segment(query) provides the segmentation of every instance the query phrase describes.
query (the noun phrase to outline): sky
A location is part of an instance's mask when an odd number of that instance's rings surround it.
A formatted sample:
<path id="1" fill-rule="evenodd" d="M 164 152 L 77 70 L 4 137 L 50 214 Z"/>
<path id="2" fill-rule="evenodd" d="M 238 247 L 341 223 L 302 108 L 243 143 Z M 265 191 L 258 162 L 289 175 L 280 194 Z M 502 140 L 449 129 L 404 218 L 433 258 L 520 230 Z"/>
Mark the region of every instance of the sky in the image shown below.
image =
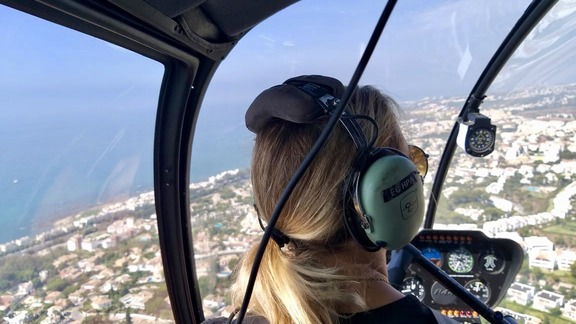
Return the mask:
<path id="1" fill-rule="evenodd" d="M 379 85 L 397 95 L 400 100 L 442 95 L 470 90 L 470 85 L 477 77 L 489 58 L 523 10 L 529 1 L 399 1 L 378 45 L 377 49 L 362 81 Z M 225 81 L 240 84 L 243 79 L 248 78 L 259 84 L 273 84 L 283 81 L 277 77 L 285 78 L 299 74 L 321 73 L 334 75 L 345 83 L 349 80 L 383 8 L 384 1 L 364 1 L 362 6 L 342 1 L 323 2 L 306 1 L 296 4 L 253 29 L 239 44 L 221 67 L 220 75 L 225 75 Z M 257 61 L 258 67 L 235 63 Z"/>
<path id="2" fill-rule="evenodd" d="M 362 81 L 379 85 L 401 100 L 468 92 L 489 57 L 529 1 L 513 0 L 484 1 L 464 0 L 429 1 L 415 0 L 411 1 L 399 1 Z M 253 98 L 262 88 L 280 82 L 289 77 L 299 74 L 319 73 L 332 75 L 347 83 L 351 76 L 384 5 L 384 1 L 362 0 L 361 5 L 354 2 L 338 0 L 330 1 L 301 1 L 262 23 L 246 35 L 220 67 L 213 84 L 214 92 L 227 91 L 228 96 L 219 96 L 218 105 L 237 101 L 239 97 Z M 130 59 L 130 67 L 122 60 L 117 60 L 112 56 L 102 59 L 102 45 L 74 32 L 62 32 L 62 27 L 46 23 L 32 17 L 28 17 L 0 6 L 0 42 L 3 48 L 0 64 L 3 76 L 0 86 L 5 91 L 13 91 L 14 87 L 35 86 L 52 91 L 60 87 L 78 84 L 73 76 L 83 77 L 81 84 L 87 84 L 84 75 L 60 73 L 82 66 L 97 88 L 112 65 L 121 64 L 126 72 L 116 77 L 118 84 L 133 83 L 155 83 L 157 71 L 150 72 L 147 62 Z M 27 70 L 33 73 L 40 69 L 45 71 L 31 83 Z M 20 64 L 14 64 L 15 58 L 26 61 L 27 68 L 23 71 Z M 55 83 L 54 75 L 69 75 Z M 112 45 L 106 45 L 110 51 L 123 51 Z M 41 47 L 42 53 L 34 50 Z"/>

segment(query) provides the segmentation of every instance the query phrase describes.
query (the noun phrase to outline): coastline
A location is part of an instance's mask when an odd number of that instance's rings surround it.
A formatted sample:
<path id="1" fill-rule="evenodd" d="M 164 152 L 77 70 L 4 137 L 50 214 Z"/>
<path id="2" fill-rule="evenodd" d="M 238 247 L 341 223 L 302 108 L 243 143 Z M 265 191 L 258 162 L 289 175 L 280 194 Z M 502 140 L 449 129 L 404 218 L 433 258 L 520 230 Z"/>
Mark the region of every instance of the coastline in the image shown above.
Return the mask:
<path id="1" fill-rule="evenodd" d="M 144 191 L 140 193 L 136 193 L 127 198 L 111 201 L 95 206 L 90 206 L 85 208 L 81 208 L 64 216 L 58 215 L 53 215 L 53 221 L 48 218 L 41 221 L 48 224 L 42 226 L 42 230 L 35 231 L 32 227 L 29 233 L 23 236 L 7 241 L 0 240 L 0 257 L 2 257 L 38 246 L 48 246 L 53 244 L 52 242 L 64 237 L 70 236 L 82 229 L 86 224 L 95 223 L 110 219 L 116 214 L 125 211 L 134 211 L 138 208 L 149 206 L 154 206 L 154 191 L 152 187 L 151 190 Z M 245 172 L 248 169 L 231 169 L 219 173 L 215 175 L 209 176 L 203 180 L 195 182 L 191 182 L 189 186 L 190 190 L 208 187 L 228 176 L 237 174 L 241 172 Z M 155 217 L 155 213 L 151 216 Z"/>

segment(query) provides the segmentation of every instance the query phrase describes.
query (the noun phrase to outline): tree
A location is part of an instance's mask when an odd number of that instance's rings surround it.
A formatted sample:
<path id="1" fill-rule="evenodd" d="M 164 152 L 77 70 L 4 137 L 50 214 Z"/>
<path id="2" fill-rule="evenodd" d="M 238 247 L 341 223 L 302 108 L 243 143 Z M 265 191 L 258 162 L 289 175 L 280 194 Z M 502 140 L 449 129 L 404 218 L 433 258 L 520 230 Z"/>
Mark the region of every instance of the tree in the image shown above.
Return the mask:
<path id="1" fill-rule="evenodd" d="M 10 256 L 2 259 L 0 266 L 0 290 L 6 290 L 20 283 L 33 280 L 39 276 L 37 274 L 43 270 L 46 270 L 50 273 L 55 273 L 54 268 L 51 263 L 51 260 L 47 257 L 32 256 L 28 255 L 21 256 Z"/>
<path id="2" fill-rule="evenodd" d="M 220 191 L 220 195 L 221 199 L 223 199 L 228 200 L 236 197 L 236 193 L 231 189 L 229 187 L 225 187 Z"/>
<path id="3" fill-rule="evenodd" d="M 517 231 L 520 236 L 523 237 L 531 236 L 532 235 L 532 231 L 531 227 L 521 227 L 523 228 L 519 228 Z"/>
<path id="4" fill-rule="evenodd" d="M 212 286 L 210 282 L 210 278 L 207 277 L 207 276 L 203 276 L 199 278 L 198 279 L 198 283 L 201 296 L 206 296 L 211 293 L 213 292 Z"/>
<path id="5" fill-rule="evenodd" d="M 49 291 L 62 291 L 67 287 L 69 286 L 69 283 L 65 280 L 58 277 L 54 277 L 50 279 L 49 279 L 46 285 L 46 289 Z"/>
<path id="6" fill-rule="evenodd" d="M 557 308 L 553 308 L 549 310 L 550 315 L 554 316 L 555 317 L 561 316 L 562 314 L 562 312 L 559 307 L 555 307 Z"/>
<path id="7" fill-rule="evenodd" d="M 499 219 L 503 217 L 504 216 L 504 212 L 501 210 L 497 208 L 493 207 L 485 207 L 484 210 L 485 220 L 487 221 L 491 221 Z"/>
<path id="8" fill-rule="evenodd" d="M 110 324 L 114 323 L 112 322 L 108 319 L 102 315 L 98 315 L 94 316 L 90 316 L 85 318 L 82 322 L 82 324 Z"/>
<path id="9" fill-rule="evenodd" d="M 542 280 L 544 278 L 544 274 L 540 268 L 536 267 L 532 270 L 532 273 L 536 281 Z"/>
<path id="10" fill-rule="evenodd" d="M 130 308 L 128 306 L 126 309 L 125 323 L 128 324 L 132 324 L 132 321 L 130 312 Z"/>
<path id="11" fill-rule="evenodd" d="M 573 264 L 570 266 L 570 271 L 573 277 L 576 277 L 576 262 L 575 263 L 571 263 Z"/>
<path id="12" fill-rule="evenodd" d="M 228 267 L 230 270 L 234 270 L 239 260 L 238 258 L 233 258 L 228 261 Z"/>
<path id="13" fill-rule="evenodd" d="M 66 297 L 67 297 L 72 293 L 78 290 L 79 287 L 76 285 L 69 285 L 62 290 L 62 294 Z"/>

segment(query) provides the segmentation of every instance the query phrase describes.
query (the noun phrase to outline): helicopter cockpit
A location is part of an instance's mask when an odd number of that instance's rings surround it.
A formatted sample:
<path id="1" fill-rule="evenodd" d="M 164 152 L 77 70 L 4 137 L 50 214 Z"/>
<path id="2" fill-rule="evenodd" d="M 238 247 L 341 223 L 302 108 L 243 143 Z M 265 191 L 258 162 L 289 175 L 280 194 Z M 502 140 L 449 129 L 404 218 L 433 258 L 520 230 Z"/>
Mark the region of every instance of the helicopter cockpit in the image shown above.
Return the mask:
<path id="1" fill-rule="evenodd" d="M 217 318 L 249 322 L 249 292 L 242 305 L 231 305 L 229 291 L 234 269 L 249 246 L 269 241 L 275 224 L 263 228 L 253 207 L 249 165 L 253 136 L 244 125 L 244 112 L 260 91 L 297 75 L 322 74 L 335 76 L 349 85 L 373 84 L 399 102 L 402 108 L 401 125 L 408 141 L 426 151 L 427 174 L 422 175 L 426 202 L 424 221 L 409 244 L 391 252 L 388 267 L 390 284 L 403 294 L 413 296 L 445 318 L 462 323 L 567 323 L 576 321 L 576 152 L 575 138 L 576 72 L 572 63 L 576 47 L 576 0 L 563 0 L 366 2 L 334 1 L 109 0 L 105 1 L 55 0 L 0 0 L 0 72 L 3 76 L 0 94 L 0 122 L 4 123 L 0 178 L 0 317 L 7 323 L 71 323 L 157 322 L 198 323 Z"/>

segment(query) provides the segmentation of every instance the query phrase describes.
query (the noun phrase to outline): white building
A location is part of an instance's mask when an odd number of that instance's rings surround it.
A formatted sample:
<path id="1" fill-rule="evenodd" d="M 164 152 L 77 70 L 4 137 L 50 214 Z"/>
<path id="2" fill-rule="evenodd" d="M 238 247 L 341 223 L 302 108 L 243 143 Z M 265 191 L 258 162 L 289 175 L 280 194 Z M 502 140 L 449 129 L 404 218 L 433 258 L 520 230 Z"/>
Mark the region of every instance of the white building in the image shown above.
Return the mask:
<path id="1" fill-rule="evenodd" d="M 490 196 L 489 200 L 490 199 L 495 207 L 505 212 L 510 212 L 513 210 L 514 206 L 513 202 L 510 201 L 505 199 L 494 196 Z"/>
<path id="2" fill-rule="evenodd" d="M 567 301 L 563 308 L 561 309 L 563 316 L 567 317 L 575 321 L 576 321 L 576 299 L 572 299 L 568 301 Z"/>
<path id="3" fill-rule="evenodd" d="M 564 296 L 547 290 L 543 290 L 536 293 L 534 297 L 534 301 L 532 307 L 539 310 L 545 311 L 549 311 L 550 309 L 557 308 L 563 306 L 564 302 Z"/>
<path id="4" fill-rule="evenodd" d="M 14 240 L 15 244 L 18 246 L 27 246 L 31 244 L 32 243 L 32 239 L 30 237 L 26 236 L 19 238 Z"/>
<path id="5" fill-rule="evenodd" d="M 553 250 L 553 243 L 549 238 L 545 237 L 533 236 L 528 237 L 524 238 L 524 247 L 527 252 L 529 252 L 537 250 L 545 250 L 549 251 Z"/>
<path id="6" fill-rule="evenodd" d="M 23 296 L 28 295 L 32 292 L 34 287 L 33 286 L 32 281 L 27 281 L 29 282 L 22 283 L 18 285 L 18 290 L 16 295 L 18 295 Z"/>
<path id="7" fill-rule="evenodd" d="M 488 193 L 492 194 L 496 194 L 500 193 L 503 189 L 503 183 L 501 182 L 492 182 L 486 187 L 485 191 Z"/>
<path id="8" fill-rule="evenodd" d="M 550 270 L 550 271 L 554 270 L 556 262 L 556 252 L 549 250 L 533 250 L 528 253 L 529 259 L 529 268 L 537 267 L 543 269 Z"/>
<path id="9" fill-rule="evenodd" d="M 6 322 L 3 323 L 10 324 L 20 324 L 27 323 L 29 319 L 28 316 L 28 311 L 26 310 L 21 310 L 23 311 L 18 311 L 14 312 L 14 316 L 10 317 L 5 317 L 2 319 Z"/>
<path id="10" fill-rule="evenodd" d="M 559 270 L 568 271 L 570 271 L 570 268 L 573 263 L 576 262 L 576 252 L 572 251 L 571 251 L 566 250 L 558 252 L 558 254 L 556 259 L 557 265 Z"/>
<path id="11" fill-rule="evenodd" d="M 153 293 L 149 291 L 141 291 L 140 293 L 136 294 L 134 294 L 130 293 L 120 298 L 120 302 L 127 308 L 138 309 L 143 310 L 145 309 L 145 305 L 148 300 L 153 297 Z"/>
<path id="12" fill-rule="evenodd" d="M 95 297 L 91 299 L 91 304 L 93 309 L 98 310 L 104 310 L 110 307 L 111 307 L 111 299 L 105 296 L 101 295 L 102 296 L 95 296 Z"/>
<path id="13" fill-rule="evenodd" d="M 99 243 L 99 242 L 91 238 L 84 238 L 81 243 L 81 249 L 84 250 L 91 252 L 94 252 L 97 247 L 98 247 Z"/>
<path id="14" fill-rule="evenodd" d="M 507 297 L 511 300 L 519 304 L 524 305 L 528 305 L 533 300 L 535 293 L 535 287 L 517 282 L 514 282 L 510 287 L 507 292 Z"/>
<path id="15" fill-rule="evenodd" d="M 71 237 L 70 237 L 67 242 L 67 247 L 68 251 L 75 251 L 80 249 L 81 243 L 81 238 L 79 235 L 75 235 Z"/>
<path id="16" fill-rule="evenodd" d="M 115 247 L 117 243 L 117 241 L 115 237 L 108 237 L 99 242 L 101 243 L 102 248 L 106 249 Z"/>

